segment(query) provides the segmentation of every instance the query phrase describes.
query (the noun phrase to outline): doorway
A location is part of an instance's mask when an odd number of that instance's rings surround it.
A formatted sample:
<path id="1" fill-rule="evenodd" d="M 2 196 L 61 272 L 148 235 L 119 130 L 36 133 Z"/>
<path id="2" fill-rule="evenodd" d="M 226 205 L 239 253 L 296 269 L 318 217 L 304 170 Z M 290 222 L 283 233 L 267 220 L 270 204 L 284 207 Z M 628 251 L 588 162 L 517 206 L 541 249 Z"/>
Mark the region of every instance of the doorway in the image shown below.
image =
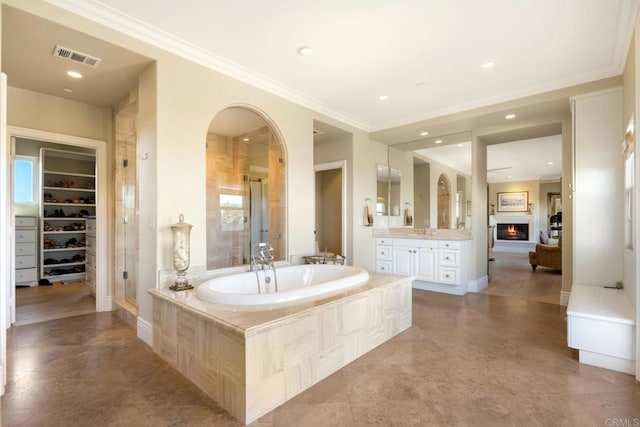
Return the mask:
<path id="1" fill-rule="evenodd" d="M 315 228 L 316 252 L 326 252 L 339 255 L 346 256 L 346 217 L 345 213 L 346 203 L 346 182 L 345 178 L 346 160 L 328 163 L 318 164 L 314 166 L 315 174 Z"/>
<path id="2" fill-rule="evenodd" d="M 31 187 L 33 198 L 29 203 L 9 204 L 11 226 L 16 230 L 21 227 L 35 236 L 33 241 L 26 241 L 31 247 L 25 259 L 34 262 L 33 276 L 18 274 L 21 266 L 18 261 L 21 236 L 16 232 L 12 233 L 10 264 L 11 275 L 7 307 L 9 324 L 24 324 L 111 309 L 106 287 L 106 266 L 104 262 L 95 262 L 95 287 L 91 297 L 86 284 L 88 275 L 86 269 L 92 266 L 88 259 L 90 253 L 94 260 L 106 260 L 106 243 L 102 237 L 106 232 L 106 144 L 102 141 L 9 126 L 11 156 L 10 160 L 11 182 L 24 180 L 25 175 L 16 170 L 14 159 L 34 159 Z M 91 218 L 95 223 L 95 233 L 86 227 Z M 11 184 L 11 201 L 17 189 Z M 21 287 L 16 289 L 19 280 Z"/>

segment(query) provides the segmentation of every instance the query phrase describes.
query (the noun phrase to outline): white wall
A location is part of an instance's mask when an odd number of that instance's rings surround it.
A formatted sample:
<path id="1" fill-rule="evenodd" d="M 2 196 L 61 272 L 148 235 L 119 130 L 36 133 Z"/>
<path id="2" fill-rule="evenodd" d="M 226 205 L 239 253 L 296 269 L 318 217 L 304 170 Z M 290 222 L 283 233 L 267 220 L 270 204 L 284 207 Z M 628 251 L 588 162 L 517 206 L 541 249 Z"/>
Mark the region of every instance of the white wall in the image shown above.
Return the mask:
<path id="1" fill-rule="evenodd" d="M 575 188 L 573 196 L 575 213 L 574 222 L 574 262 L 573 283 L 598 286 L 610 285 L 623 280 L 624 214 L 623 192 L 621 186 L 623 181 L 621 145 L 622 137 L 622 92 L 614 89 L 580 96 L 573 98 L 575 142 L 574 154 L 575 174 L 574 180 Z"/>

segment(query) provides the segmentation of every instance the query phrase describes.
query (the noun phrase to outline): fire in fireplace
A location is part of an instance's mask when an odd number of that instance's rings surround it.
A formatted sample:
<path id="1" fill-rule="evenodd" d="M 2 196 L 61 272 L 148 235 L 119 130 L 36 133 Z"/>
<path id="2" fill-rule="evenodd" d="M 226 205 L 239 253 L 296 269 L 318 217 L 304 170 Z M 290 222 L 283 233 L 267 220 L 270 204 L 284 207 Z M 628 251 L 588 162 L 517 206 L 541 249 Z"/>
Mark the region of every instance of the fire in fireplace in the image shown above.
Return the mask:
<path id="1" fill-rule="evenodd" d="M 510 224 L 506 223 L 504 224 L 497 224 L 497 240 L 524 241 L 529 241 L 529 224 Z"/>

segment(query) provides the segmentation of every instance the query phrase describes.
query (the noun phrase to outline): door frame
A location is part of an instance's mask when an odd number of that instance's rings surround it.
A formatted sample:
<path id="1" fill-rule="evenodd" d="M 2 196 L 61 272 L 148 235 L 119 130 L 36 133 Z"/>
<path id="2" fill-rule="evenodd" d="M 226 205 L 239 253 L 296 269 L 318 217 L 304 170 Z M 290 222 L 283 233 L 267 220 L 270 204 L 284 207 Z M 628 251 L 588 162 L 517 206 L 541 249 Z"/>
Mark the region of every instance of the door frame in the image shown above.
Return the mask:
<path id="1" fill-rule="evenodd" d="M 108 223 L 107 218 L 108 213 L 107 204 L 108 199 L 107 190 L 107 141 L 80 137 L 56 133 L 12 126 L 7 126 L 7 141 L 12 141 L 13 138 L 21 138 L 55 143 L 91 149 L 95 149 L 96 161 L 96 252 L 96 259 L 104 261 L 96 264 L 96 311 L 113 311 L 113 296 L 108 295 L 108 266 L 111 258 L 107 238 Z M 14 275 L 10 274 L 12 278 L 8 283 L 7 295 L 9 295 L 9 301 L 0 308 L 0 310 L 7 310 L 11 313 L 11 306 L 15 307 Z M 10 272 L 14 270 L 14 233 L 11 233 L 8 264 Z M 7 214 L 11 227 L 14 226 L 14 214 L 13 203 L 8 203 Z M 15 155 L 13 144 L 9 144 L 10 153 L 8 160 L 9 170 Z M 15 309 L 10 322 L 11 324 L 15 323 Z M 8 177 L 11 184 L 13 177 L 11 172 Z M 7 315 L 3 311 L 2 315 Z"/>
<path id="2" fill-rule="evenodd" d="M 347 160 L 341 160 L 332 162 L 316 164 L 314 166 L 314 190 L 315 188 L 315 180 L 317 171 L 318 172 L 341 169 L 341 189 L 342 193 L 341 198 L 342 212 L 341 225 L 342 229 L 341 238 L 342 251 L 341 255 L 345 257 L 347 256 L 347 182 L 346 178 L 347 170 Z M 315 210 L 314 212 L 314 230 L 316 224 L 317 218 L 315 218 Z M 347 263 L 352 262 L 352 260 L 347 260 Z"/>

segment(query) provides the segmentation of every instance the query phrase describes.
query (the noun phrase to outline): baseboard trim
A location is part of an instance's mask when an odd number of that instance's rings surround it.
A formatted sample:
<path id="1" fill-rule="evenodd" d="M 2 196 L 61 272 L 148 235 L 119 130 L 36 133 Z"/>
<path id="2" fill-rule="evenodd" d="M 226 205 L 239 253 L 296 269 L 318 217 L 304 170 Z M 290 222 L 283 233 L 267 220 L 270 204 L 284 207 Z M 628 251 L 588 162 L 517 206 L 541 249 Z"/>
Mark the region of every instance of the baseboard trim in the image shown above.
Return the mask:
<path id="1" fill-rule="evenodd" d="M 468 291 L 471 292 L 478 293 L 482 291 L 488 287 L 489 281 L 488 275 L 483 276 L 477 279 L 470 280 L 468 283 Z"/>
<path id="2" fill-rule="evenodd" d="M 109 311 L 113 311 L 115 307 L 115 301 L 114 296 L 106 296 L 101 302 L 100 306 L 97 307 L 97 311 L 102 312 Z M 96 298 L 97 300 L 97 295 Z"/>
<path id="3" fill-rule="evenodd" d="M 140 317 L 137 317 L 137 337 L 139 338 L 148 345 L 152 347 L 153 345 L 153 325 Z"/>
<path id="4" fill-rule="evenodd" d="M 570 293 L 571 292 L 561 291 L 560 296 L 560 305 L 563 306 L 567 306 L 569 301 Z"/>

